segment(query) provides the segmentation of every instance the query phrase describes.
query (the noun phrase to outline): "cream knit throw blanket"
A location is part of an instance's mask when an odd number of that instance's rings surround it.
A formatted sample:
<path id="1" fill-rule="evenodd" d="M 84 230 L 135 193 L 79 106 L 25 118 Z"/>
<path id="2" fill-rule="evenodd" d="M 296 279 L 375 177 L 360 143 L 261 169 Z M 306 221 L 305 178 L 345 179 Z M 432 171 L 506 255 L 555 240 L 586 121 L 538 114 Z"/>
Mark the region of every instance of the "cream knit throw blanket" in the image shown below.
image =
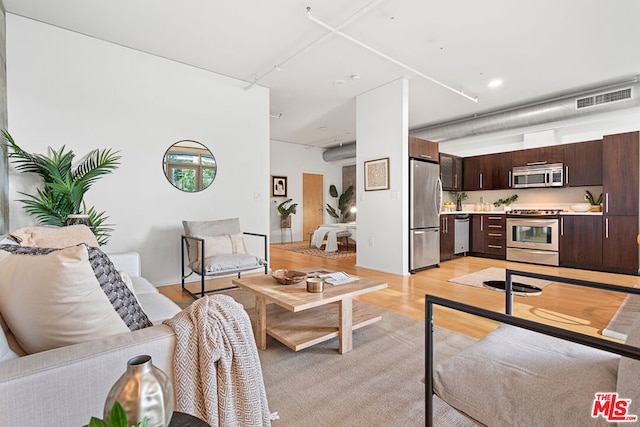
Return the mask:
<path id="1" fill-rule="evenodd" d="M 212 426 L 270 426 L 270 416 L 259 358 L 249 318 L 243 307 L 232 298 L 224 294 L 200 298 L 173 318 L 163 322 L 174 329 L 177 339 L 174 357 L 174 387 L 176 395 L 176 410 L 194 415 L 206 421 Z"/>

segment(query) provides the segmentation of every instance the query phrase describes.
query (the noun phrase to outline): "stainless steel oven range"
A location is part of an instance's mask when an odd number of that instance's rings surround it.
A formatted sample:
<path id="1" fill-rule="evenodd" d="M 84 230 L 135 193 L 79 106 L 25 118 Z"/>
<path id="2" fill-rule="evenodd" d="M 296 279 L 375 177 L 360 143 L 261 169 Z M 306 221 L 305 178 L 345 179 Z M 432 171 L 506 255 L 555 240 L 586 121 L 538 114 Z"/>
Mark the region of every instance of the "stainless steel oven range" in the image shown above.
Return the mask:
<path id="1" fill-rule="evenodd" d="M 506 223 L 507 227 L 507 241 L 506 258 L 510 261 L 516 261 L 557 266 L 559 265 L 559 214 L 562 210 L 512 210 L 507 215 Z"/>

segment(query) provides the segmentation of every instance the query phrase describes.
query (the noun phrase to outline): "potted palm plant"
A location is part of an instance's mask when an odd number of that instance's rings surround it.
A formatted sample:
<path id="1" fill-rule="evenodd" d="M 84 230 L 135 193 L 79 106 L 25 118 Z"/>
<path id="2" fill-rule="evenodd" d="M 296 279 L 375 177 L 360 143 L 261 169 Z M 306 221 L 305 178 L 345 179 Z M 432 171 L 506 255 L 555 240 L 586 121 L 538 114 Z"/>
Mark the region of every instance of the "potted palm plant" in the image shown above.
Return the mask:
<path id="1" fill-rule="evenodd" d="M 338 222 L 344 222 L 348 221 L 351 217 L 351 210 L 350 201 L 353 196 L 354 186 L 349 186 L 342 194 L 338 195 L 337 189 L 335 185 L 330 185 L 329 192 L 332 197 L 337 200 L 337 207 L 334 207 L 328 204 L 326 210 L 329 215 L 334 218 L 338 220 Z"/>
<path id="2" fill-rule="evenodd" d="M 288 204 L 292 202 L 292 199 L 288 199 L 278 205 L 277 209 L 280 215 L 280 224 L 281 228 L 291 228 L 291 219 L 290 215 L 296 214 L 296 208 L 298 204 L 296 203 L 289 205 Z"/>
<path id="3" fill-rule="evenodd" d="M 12 161 L 17 171 L 38 174 L 43 180 L 44 188 L 36 190 L 36 194 L 29 194 L 21 192 L 27 198 L 19 200 L 24 206 L 25 211 L 36 218 L 40 224 L 59 226 L 65 225 L 68 220 L 72 222 L 88 222 L 79 220 L 78 216 L 86 216 L 95 234 L 99 244 L 103 245 L 107 243 L 113 230 L 105 221 L 108 217 L 104 211 L 99 212 L 93 206 L 88 208 L 83 200 L 86 193 L 97 180 L 104 175 L 112 173 L 119 165 L 119 152 L 108 149 L 97 149 L 93 150 L 74 164 L 75 155 L 72 150 L 66 150 L 64 146 L 58 150 L 50 148 L 48 155 L 36 154 L 29 153 L 18 146 L 7 130 L 1 130 L 9 150 L 8 156 Z"/>

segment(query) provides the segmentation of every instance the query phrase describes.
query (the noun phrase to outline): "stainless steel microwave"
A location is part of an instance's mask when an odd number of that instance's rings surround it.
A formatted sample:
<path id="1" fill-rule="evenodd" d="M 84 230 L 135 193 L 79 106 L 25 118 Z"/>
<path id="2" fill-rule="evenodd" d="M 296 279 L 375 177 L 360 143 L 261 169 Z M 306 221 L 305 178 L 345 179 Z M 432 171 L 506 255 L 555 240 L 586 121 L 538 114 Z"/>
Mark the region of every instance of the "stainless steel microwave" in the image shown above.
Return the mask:
<path id="1" fill-rule="evenodd" d="M 564 184 L 564 165 L 561 163 L 555 163 L 553 164 L 540 164 L 517 167 L 513 167 L 512 172 L 512 188 L 528 188 L 551 187 L 562 187 Z"/>

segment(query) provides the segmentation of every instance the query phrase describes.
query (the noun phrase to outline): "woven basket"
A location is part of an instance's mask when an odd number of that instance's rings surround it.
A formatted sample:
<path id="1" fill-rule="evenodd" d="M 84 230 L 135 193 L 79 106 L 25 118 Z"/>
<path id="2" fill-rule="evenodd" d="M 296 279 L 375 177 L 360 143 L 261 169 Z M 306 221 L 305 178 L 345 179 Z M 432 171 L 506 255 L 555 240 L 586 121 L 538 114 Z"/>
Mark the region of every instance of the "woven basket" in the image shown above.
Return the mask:
<path id="1" fill-rule="evenodd" d="M 308 274 L 299 271 L 282 269 L 274 270 L 271 275 L 280 283 L 286 285 L 290 285 L 299 283 L 305 280 Z"/>

